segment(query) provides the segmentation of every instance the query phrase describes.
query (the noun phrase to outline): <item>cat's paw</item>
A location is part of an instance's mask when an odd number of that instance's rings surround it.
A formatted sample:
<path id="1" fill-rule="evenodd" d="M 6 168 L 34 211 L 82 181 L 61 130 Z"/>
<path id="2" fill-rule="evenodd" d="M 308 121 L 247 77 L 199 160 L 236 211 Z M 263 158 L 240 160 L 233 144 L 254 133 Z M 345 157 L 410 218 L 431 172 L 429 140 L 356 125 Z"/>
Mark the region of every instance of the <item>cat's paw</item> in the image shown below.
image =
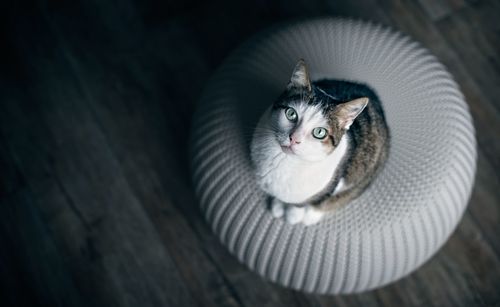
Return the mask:
<path id="1" fill-rule="evenodd" d="M 272 200 L 271 207 L 271 212 L 274 218 L 282 218 L 285 213 L 285 204 L 279 200 L 275 198 Z"/>
<path id="2" fill-rule="evenodd" d="M 322 218 L 324 214 L 325 213 L 316 209 L 312 206 L 308 206 L 305 211 L 305 212 L 302 223 L 307 226 L 315 224 L 319 222 Z"/>
<path id="3" fill-rule="evenodd" d="M 296 224 L 303 221 L 304 215 L 305 217 L 306 208 L 304 207 L 299 207 L 291 206 L 286 210 L 285 217 L 286 221 L 290 224 Z"/>

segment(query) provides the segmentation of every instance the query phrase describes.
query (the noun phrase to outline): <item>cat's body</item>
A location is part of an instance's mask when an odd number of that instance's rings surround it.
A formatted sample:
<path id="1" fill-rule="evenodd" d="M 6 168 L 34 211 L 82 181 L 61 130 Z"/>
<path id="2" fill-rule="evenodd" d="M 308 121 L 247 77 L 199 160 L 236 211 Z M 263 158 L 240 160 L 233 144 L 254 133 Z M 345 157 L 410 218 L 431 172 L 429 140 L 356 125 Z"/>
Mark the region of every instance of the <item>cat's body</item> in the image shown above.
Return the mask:
<path id="1" fill-rule="evenodd" d="M 343 138 L 334 152 L 326 158 L 320 161 L 314 162 L 306 161 L 284 152 L 279 145 L 271 146 L 258 137 L 255 140 L 253 155 L 254 161 L 258 160 L 257 174 L 261 187 L 267 192 L 282 201 L 289 204 L 303 204 L 308 202 L 312 196 L 316 195 L 324 190 L 331 182 L 334 177 L 335 172 L 345 156 L 348 148 L 348 142 L 347 138 Z M 269 119 L 269 109 L 261 119 L 260 128 L 269 129 L 265 126 Z"/>
<path id="2" fill-rule="evenodd" d="M 389 146 L 389 134 L 381 104 L 373 90 L 364 85 L 351 82 L 334 80 L 321 80 L 311 84 L 304 62 L 299 60 L 287 89 L 277 101 L 262 116 L 256 128 L 251 146 L 251 155 L 256 169 L 257 181 L 264 191 L 274 197 L 272 208 L 273 215 L 277 217 L 284 215 L 289 223 L 312 224 L 319 221 L 324 213 L 344 205 L 359 196 L 368 186 L 386 160 Z"/>

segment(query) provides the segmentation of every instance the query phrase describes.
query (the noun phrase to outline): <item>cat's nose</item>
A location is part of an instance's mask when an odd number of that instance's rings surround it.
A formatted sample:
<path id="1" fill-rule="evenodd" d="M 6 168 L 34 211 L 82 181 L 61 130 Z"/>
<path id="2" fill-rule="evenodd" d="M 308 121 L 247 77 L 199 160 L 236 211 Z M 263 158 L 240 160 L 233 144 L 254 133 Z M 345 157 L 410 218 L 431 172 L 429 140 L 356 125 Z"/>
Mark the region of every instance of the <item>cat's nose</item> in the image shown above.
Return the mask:
<path id="1" fill-rule="evenodd" d="M 301 142 L 297 140 L 297 139 L 294 135 L 290 135 L 289 137 L 290 141 L 290 145 L 298 144 L 302 143 Z"/>

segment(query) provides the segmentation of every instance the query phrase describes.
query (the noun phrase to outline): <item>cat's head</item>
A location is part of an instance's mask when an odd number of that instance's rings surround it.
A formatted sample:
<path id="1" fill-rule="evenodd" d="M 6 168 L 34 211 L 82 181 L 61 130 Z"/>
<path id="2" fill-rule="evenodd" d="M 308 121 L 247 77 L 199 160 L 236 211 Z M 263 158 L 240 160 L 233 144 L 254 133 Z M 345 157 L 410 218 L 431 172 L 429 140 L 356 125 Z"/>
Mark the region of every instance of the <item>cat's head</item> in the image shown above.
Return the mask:
<path id="1" fill-rule="evenodd" d="M 270 117 L 270 126 L 283 152 L 297 157 L 307 161 L 321 161 L 332 153 L 357 116 L 361 113 L 368 103 L 369 99 L 365 97 L 346 102 L 342 102 L 329 95 L 323 90 L 311 83 L 308 71 L 305 62 L 301 59 L 297 64 L 285 91 L 273 105 Z"/>

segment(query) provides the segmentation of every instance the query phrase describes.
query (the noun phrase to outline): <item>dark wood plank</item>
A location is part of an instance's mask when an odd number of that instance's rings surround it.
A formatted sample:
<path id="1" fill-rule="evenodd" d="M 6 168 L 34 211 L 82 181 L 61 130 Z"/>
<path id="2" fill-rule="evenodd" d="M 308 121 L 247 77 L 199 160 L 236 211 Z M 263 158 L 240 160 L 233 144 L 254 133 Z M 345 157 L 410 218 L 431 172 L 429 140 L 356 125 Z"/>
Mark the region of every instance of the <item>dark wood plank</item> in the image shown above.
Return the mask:
<path id="1" fill-rule="evenodd" d="M 26 113 L 17 113 L 15 107 L 8 105 L 2 111 L 2 124 L 8 124 L 13 130 L 3 128 L 10 137 L 9 145 L 16 150 L 16 159 L 22 172 L 28 175 L 26 179 L 28 184 L 33 190 L 33 198 L 40 201 L 39 209 L 45 222 L 57 238 L 58 243 L 63 245 L 63 254 L 68 257 L 68 265 L 76 276 L 80 274 L 85 278 L 78 278 L 78 285 L 84 293 L 93 295 L 85 297 L 98 305 L 105 304 L 134 304 L 139 303 L 147 305 L 168 304 L 172 305 L 180 303 L 190 304 L 191 300 L 177 276 L 177 270 L 159 241 L 156 233 L 144 216 L 133 195 L 128 195 L 129 189 L 123 186 L 125 182 L 113 167 L 113 161 L 106 157 L 95 154 L 91 163 L 87 159 L 87 153 L 100 144 L 95 144 L 96 134 L 86 135 L 83 130 L 76 135 L 69 132 L 59 120 L 64 121 L 70 120 L 72 124 L 89 125 L 83 119 L 71 117 L 71 112 L 64 112 L 63 119 L 53 115 L 58 110 L 47 108 L 51 124 L 57 126 L 57 131 L 53 130 L 60 145 L 49 144 L 50 155 L 35 155 L 24 148 L 43 151 L 50 138 L 50 133 L 38 126 L 35 133 L 24 135 L 17 131 L 28 131 L 24 128 Z M 89 184 L 77 183 L 82 179 Z M 56 297 L 59 293 L 47 293 Z M 16 139 L 11 135 L 17 134 Z"/>
<path id="2" fill-rule="evenodd" d="M 23 68 L 30 73 L 22 90 L 12 85 L 0 111 L 0 125 L 18 167 L 26 179 L 27 184 L 33 192 L 33 199 L 38 199 L 41 218 L 55 236 L 62 253 L 68 260 L 63 262 L 69 267 L 77 280 L 79 289 L 88 305 L 193 305 L 193 301 L 179 275 L 178 270 L 123 174 L 116 159 L 111 153 L 106 139 L 85 102 L 88 98 L 75 82 L 68 69 L 71 64 L 64 60 L 64 50 L 53 48 L 57 43 L 50 34 L 43 37 L 43 43 L 34 48 L 29 42 L 23 41 L 22 31 L 17 42 L 19 49 L 29 51 L 23 55 L 25 63 Z M 41 28 L 45 26 L 42 21 L 35 19 L 29 22 Z M 55 299 L 59 293 L 46 292 Z"/>
<path id="3" fill-rule="evenodd" d="M 186 152 L 187 146 L 186 142 L 189 124 L 187 113 L 177 112 L 183 108 L 189 108 L 190 99 L 188 95 L 180 102 L 169 96 L 168 88 L 179 88 L 183 85 L 171 84 L 164 85 L 160 76 L 173 70 L 170 65 L 193 65 L 195 54 L 190 57 L 190 63 L 180 63 L 184 57 L 179 54 L 174 55 L 158 43 L 175 39 L 176 35 L 182 34 L 174 31 L 170 36 L 163 32 L 161 38 L 150 36 L 154 42 L 153 46 L 141 46 L 153 52 L 132 62 L 128 59 L 122 62 L 108 63 L 92 58 L 92 54 L 81 53 L 78 49 L 68 48 L 67 51 L 75 61 L 73 66 L 74 74 L 78 76 L 81 86 L 92 91 L 92 98 L 88 103 L 125 175 L 127 181 L 138 198 L 164 242 L 168 242 L 167 248 L 183 278 L 188 284 L 194 298 L 204 305 L 223 306 L 236 306 L 240 304 L 218 268 L 207 255 L 205 250 L 199 248 L 201 243 L 198 237 L 189 224 L 190 220 L 202 221 L 189 187 Z M 200 64 L 197 70 L 190 73 L 203 77 Z M 173 111 L 168 109 L 177 103 L 186 103 Z M 178 45 L 179 50 L 194 50 L 185 45 Z M 203 232 L 211 233 L 209 229 L 204 225 Z M 180 130 L 184 130 L 186 134 L 179 134 Z M 182 213 L 190 217 L 186 219 Z M 178 148 L 177 152 L 170 149 Z"/>
<path id="4" fill-rule="evenodd" d="M 457 10 L 467 5 L 465 0 L 418 0 L 418 1 L 431 20 L 436 21 L 451 15 Z"/>
<path id="5" fill-rule="evenodd" d="M 481 89 L 482 100 L 488 101 L 496 111 L 491 110 L 497 114 L 500 110 L 500 102 L 498 98 L 500 94 L 500 59 L 498 55 L 500 54 L 500 24 L 496 19 L 500 10 L 500 2 L 492 0 L 484 0 L 468 6 L 460 10 L 446 18 L 436 22 L 436 26 L 444 39 L 450 47 L 456 54 L 463 66 L 466 68 L 469 78 L 474 80 Z M 496 167 L 500 166 L 495 162 Z M 485 102 L 480 105 L 484 106 Z"/>
<path id="6" fill-rule="evenodd" d="M 42 305 L 42 302 L 55 306 L 71 305 L 76 306 L 81 306 L 81 296 L 74 282 L 70 271 L 55 242 L 54 237 L 42 219 L 32 194 L 19 170 L 15 166 L 9 150 L 0 136 L 0 173 L 3 180 L 9 178 L 9 181 L 0 181 L 0 241 L 1 245 L 0 254 L 0 281 L 0 305 L 5 306 L 35 306 Z"/>
<path id="7" fill-rule="evenodd" d="M 481 234 L 487 241 L 498 257 L 500 257 L 500 242 L 498 242 L 498 235 L 500 232 L 500 195 L 499 191 L 500 187 L 500 181 L 498 178 L 498 170 L 491 165 L 480 148 L 478 160 L 478 167 L 475 184 L 472 194 L 468 211 L 477 225 L 481 230 Z"/>

